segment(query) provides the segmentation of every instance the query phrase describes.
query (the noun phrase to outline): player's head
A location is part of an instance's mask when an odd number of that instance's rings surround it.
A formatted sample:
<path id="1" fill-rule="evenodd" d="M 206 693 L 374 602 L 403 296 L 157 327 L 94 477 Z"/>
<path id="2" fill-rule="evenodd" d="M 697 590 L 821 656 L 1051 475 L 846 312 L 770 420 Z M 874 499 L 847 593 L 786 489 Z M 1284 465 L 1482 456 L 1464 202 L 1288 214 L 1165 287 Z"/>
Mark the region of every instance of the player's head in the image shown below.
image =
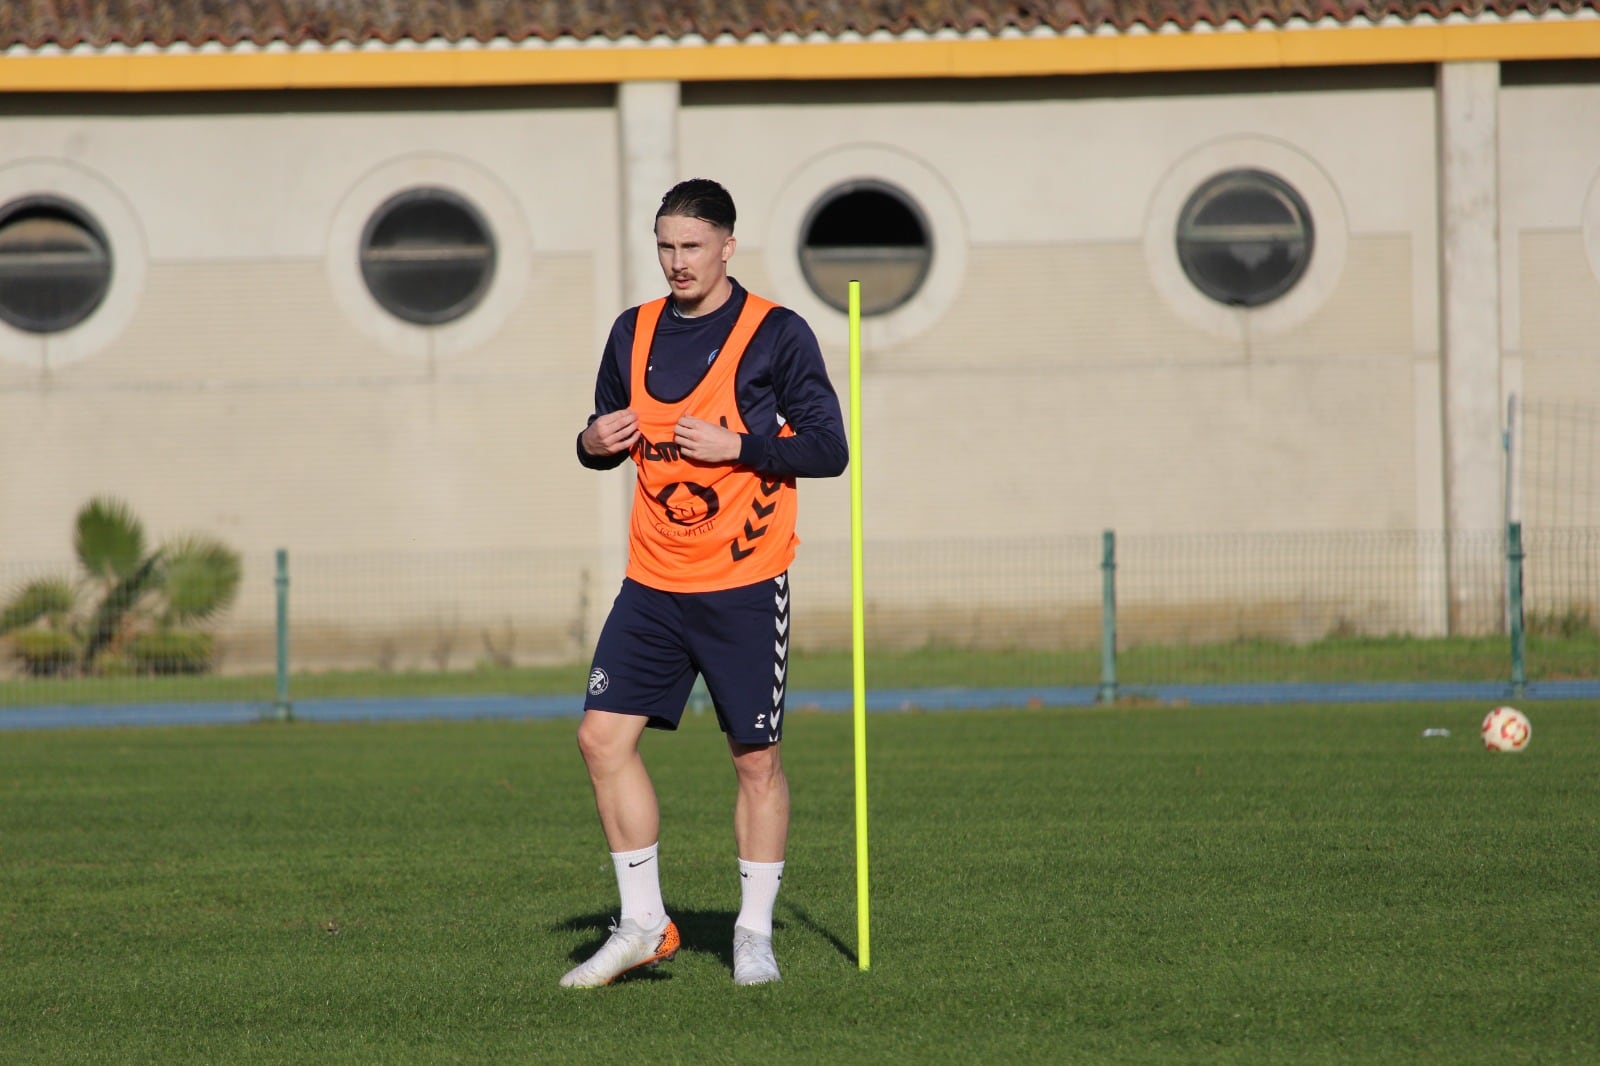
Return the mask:
<path id="1" fill-rule="evenodd" d="M 681 314 L 696 315 L 718 308 L 731 291 L 726 267 L 737 245 L 733 233 L 735 210 L 731 196 L 719 183 L 705 179 L 693 179 L 677 184 L 664 195 L 654 223 L 658 259 Z"/>
<path id="2" fill-rule="evenodd" d="M 720 183 L 709 179 L 697 178 L 685 180 L 673 186 L 663 197 L 655 217 L 674 216 L 699 219 L 731 235 L 735 229 L 736 211 L 731 195 Z"/>

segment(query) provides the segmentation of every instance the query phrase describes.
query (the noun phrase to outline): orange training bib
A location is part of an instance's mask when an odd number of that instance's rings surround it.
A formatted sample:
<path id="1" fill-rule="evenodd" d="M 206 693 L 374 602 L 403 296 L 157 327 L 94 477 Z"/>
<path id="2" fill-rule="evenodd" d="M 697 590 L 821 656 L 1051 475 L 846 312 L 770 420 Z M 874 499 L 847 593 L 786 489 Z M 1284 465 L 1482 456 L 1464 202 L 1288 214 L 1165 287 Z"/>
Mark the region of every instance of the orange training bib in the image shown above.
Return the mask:
<path id="1" fill-rule="evenodd" d="M 657 323 L 666 305 L 665 297 L 640 306 L 631 357 L 631 408 L 638 414 L 641 436 L 630 454 L 638 470 L 631 512 L 627 576 L 645 585 L 666 591 L 698 592 L 728 589 L 772 578 L 787 570 L 795 555 L 797 495 L 793 478 L 768 478 L 740 464 L 705 464 L 683 457 L 674 441 L 676 422 L 685 414 L 743 433 L 749 432 L 737 410 L 736 381 L 738 367 L 752 335 L 775 304 L 749 293 L 731 333 L 704 378 L 684 400 L 670 405 L 654 399 L 645 388 L 645 374 Z M 786 424 L 779 435 L 793 435 Z"/>

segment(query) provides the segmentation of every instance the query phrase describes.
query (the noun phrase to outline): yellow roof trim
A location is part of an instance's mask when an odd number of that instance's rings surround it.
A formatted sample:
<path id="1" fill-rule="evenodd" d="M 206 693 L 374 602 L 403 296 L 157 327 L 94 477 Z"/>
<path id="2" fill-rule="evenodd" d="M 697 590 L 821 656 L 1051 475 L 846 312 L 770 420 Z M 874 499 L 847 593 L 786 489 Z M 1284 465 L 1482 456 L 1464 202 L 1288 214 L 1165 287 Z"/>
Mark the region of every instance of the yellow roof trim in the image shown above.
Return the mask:
<path id="1" fill-rule="evenodd" d="M 695 81 L 993 77 L 1417 63 L 1469 60 L 1600 58 L 1600 18 L 1372 25 L 1347 25 L 1043 37 L 837 41 L 581 44 L 492 47 L 73 51 L 0 55 L 0 92 L 104 92 L 443 87 L 602 83 L 649 80 Z"/>

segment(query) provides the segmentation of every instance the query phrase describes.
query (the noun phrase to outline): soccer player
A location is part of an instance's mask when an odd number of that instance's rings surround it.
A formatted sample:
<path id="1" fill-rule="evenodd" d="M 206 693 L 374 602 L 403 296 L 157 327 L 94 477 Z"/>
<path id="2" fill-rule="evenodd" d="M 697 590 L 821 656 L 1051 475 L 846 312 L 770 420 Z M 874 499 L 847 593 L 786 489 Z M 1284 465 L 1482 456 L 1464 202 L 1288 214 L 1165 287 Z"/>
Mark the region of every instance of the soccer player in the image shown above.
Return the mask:
<path id="1" fill-rule="evenodd" d="M 636 465 L 626 576 L 596 645 L 578 738 L 620 889 L 620 917 L 602 948 L 560 980 L 565 987 L 603 986 L 629 970 L 672 959 L 681 939 L 663 904 L 658 867 L 659 813 L 657 797 L 638 748 L 644 728 L 676 729 L 698 672 L 704 679 L 731 754 L 737 781 L 734 815 L 742 903 L 734 927 L 734 982 L 747 986 L 781 979 L 772 948 L 772 915 L 784 865 L 789 816 L 789 789 L 780 758 L 789 643 L 790 590 L 787 571 L 795 554 L 796 478 L 838 476 L 849 462 L 841 409 L 813 332 L 800 316 L 746 291 L 727 271 L 735 246 L 735 206 L 728 192 L 715 181 L 693 178 L 665 193 L 655 219 L 655 248 L 671 294 L 626 311 L 615 320 L 599 367 L 593 415 L 576 442 L 581 464 L 604 471 L 631 457 Z"/>

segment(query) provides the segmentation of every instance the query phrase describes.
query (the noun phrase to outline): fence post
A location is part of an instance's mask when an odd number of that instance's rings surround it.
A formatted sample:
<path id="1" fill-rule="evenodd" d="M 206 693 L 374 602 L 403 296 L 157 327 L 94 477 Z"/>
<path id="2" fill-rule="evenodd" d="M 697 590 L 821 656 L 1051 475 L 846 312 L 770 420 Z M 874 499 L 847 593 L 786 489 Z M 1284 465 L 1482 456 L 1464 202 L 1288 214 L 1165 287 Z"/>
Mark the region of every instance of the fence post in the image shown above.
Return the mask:
<path id="1" fill-rule="evenodd" d="M 289 699 L 288 650 L 288 602 L 289 580 L 287 550 L 279 548 L 276 552 L 276 697 L 274 708 L 276 718 L 281 721 L 290 721 L 293 717 L 292 705 Z"/>
<path id="2" fill-rule="evenodd" d="M 1102 571 L 1102 639 L 1101 678 L 1098 696 L 1099 702 L 1105 704 L 1113 703 L 1117 696 L 1116 651 L 1115 534 L 1113 530 L 1105 530 L 1103 534 Z"/>
<path id="3" fill-rule="evenodd" d="M 1513 698 L 1523 697 L 1526 685 L 1526 657 L 1523 594 L 1523 563 L 1525 556 L 1522 543 L 1522 530 L 1520 522 L 1509 522 L 1508 527 L 1508 604 L 1511 651 L 1511 689 Z"/>

